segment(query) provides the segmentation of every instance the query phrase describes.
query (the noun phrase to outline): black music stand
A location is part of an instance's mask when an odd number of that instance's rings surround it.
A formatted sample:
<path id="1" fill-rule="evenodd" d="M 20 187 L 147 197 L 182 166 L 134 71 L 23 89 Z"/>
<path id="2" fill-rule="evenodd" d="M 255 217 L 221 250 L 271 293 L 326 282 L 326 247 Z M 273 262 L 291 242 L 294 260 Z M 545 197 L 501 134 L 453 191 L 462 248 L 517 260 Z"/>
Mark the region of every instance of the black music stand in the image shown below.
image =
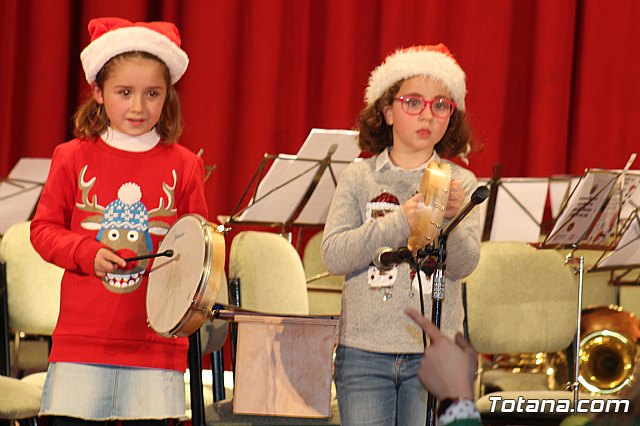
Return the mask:
<path id="1" fill-rule="evenodd" d="M 612 250 L 615 242 L 620 237 L 620 212 L 624 202 L 623 195 L 630 190 L 629 185 L 633 179 L 626 179 L 631 165 L 635 158 L 634 153 L 623 170 L 588 169 L 577 184 L 564 204 L 552 230 L 543 243 L 540 248 L 569 248 L 573 250 L 567 257 L 567 263 L 577 263 L 579 276 L 576 338 L 574 344 L 573 377 L 574 407 L 577 407 L 579 399 L 579 357 L 581 336 L 582 296 L 584 272 L 584 257 L 573 258 L 573 252 L 578 249 L 602 250 L 607 251 Z"/>
<path id="2" fill-rule="evenodd" d="M 277 155 L 265 154 L 231 215 L 217 217 L 223 225 L 238 225 L 263 226 L 280 229 L 282 236 L 287 235 L 292 228 L 320 227 L 324 224 L 339 176 L 347 165 L 354 161 L 360 152 L 356 142 L 357 132 L 348 130 L 312 129 L 302 146 L 296 155 L 279 154 Z M 238 280 L 229 279 L 229 304 L 240 306 L 240 292 Z M 235 342 L 237 332 L 233 324 L 230 329 L 232 364 L 235 370 Z M 222 367 L 217 363 L 214 372 L 214 384 L 222 379 Z M 251 194 L 249 201 L 245 199 Z"/>
<path id="3" fill-rule="evenodd" d="M 345 130 L 312 129 L 297 155 L 280 154 L 276 155 L 265 154 L 247 187 L 230 216 L 218 217 L 223 224 L 239 224 L 275 227 L 280 228 L 283 235 L 293 227 L 321 227 L 325 222 L 329 207 L 339 176 L 347 165 L 359 155 L 360 151 L 356 143 L 357 132 Z M 249 202 L 243 207 L 248 193 L 252 193 Z"/>

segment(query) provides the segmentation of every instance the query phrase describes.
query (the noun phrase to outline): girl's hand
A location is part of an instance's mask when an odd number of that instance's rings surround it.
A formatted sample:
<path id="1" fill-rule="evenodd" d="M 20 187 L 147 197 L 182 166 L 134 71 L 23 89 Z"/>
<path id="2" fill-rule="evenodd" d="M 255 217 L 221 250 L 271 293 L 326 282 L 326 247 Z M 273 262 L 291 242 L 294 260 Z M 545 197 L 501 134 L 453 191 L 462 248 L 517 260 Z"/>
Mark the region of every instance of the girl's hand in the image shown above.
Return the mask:
<path id="1" fill-rule="evenodd" d="M 109 249 L 105 248 L 100 248 L 97 253 L 94 262 L 94 267 L 96 276 L 100 277 L 104 277 L 107 273 L 111 273 L 119 267 L 124 268 L 126 267 L 127 262 Z"/>
<path id="2" fill-rule="evenodd" d="M 416 229 L 419 226 L 420 218 L 418 211 L 419 207 L 419 204 L 424 202 L 424 197 L 422 194 L 418 193 L 404 203 L 401 208 L 409 224 L 412 231 Z"/>
<path id="3" fill-rule="evenodd" d="M 454 217 L 460 211 L 463 206 L 464 200 L 465 195 L 464 190 L 459 180 L 451 180 L 449 191 L 449 196 L 445 213 L 445 218 L 450 219 Z"/>

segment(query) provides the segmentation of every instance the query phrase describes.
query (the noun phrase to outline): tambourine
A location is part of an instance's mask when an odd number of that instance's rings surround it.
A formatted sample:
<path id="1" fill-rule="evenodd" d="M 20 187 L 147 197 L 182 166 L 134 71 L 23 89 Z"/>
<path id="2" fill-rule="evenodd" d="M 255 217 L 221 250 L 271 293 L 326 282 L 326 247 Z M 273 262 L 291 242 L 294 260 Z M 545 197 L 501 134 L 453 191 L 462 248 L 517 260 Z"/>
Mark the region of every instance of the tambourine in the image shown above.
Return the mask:
<path id="1" fill-rule="evenodd" d="M 201 327 L 207 317 L 211 317 L 212 310 L 224 279 L 225 251 L 225 242 L 223 236 L 216 226 L 198 214 L 190 214 L 181 217 L 175 222 L 161 242 L 158 252 L 172 252 L 170 257 L 157 257 L 149 274 L 146 307 L 149 326 L 161 336 L 189 336 Z"/>

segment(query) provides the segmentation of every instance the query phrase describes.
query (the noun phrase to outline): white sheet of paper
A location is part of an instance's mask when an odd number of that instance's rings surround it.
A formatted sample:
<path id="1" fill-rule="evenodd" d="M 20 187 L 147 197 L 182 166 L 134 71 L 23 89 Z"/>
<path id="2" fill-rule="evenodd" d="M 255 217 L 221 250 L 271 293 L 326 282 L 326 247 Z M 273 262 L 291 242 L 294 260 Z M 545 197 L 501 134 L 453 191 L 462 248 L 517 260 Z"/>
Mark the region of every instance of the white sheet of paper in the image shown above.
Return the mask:
<path id="1" fill-rule="evenodd" d="M 29 220 L 38 200 L 49 171 L 51 160 L 44 158 L 21 158 L 10 172 L 7 180 L 0 181 L 0 234 L 4 234 L 11 226 L 17 223 Z"/>
<path id="2" fill-rule="evenodd" d="M 622 237 L 614 250 L 606 255 L 595 267 L 606 267 L 610 268 L 615 267 L 620 267 L 640 265 L 640 222 L 636 219 L 634 219 L 622 236 Z"/>
<path id="3" fill-rule="evenodd" d="M 548 179 L 540 178 L 505 178 L 500 180 L 500 185 L 498 189 L 490 237 L 490 241 L 514 241 L 535 242 L 539 241 L 540 231 L 540 225 L 543 217 L 549 185 Z M 481 224 L 483 228 L 486 219 L 487 203 L 481 203 Z M 479 181 L 485 184 L 490 180 L 484 179 Z"/>
<path id="4" fill-rule="evenodd" d="M 568 198 L 580 179 L 580 176 L 552 176 L 550 180 L 549 193 L 550 208 L 553 219 L 556 219 L 560 211 L 564 201 Z"/>
<path id="5" fill-rule="evenodd" d="M 630 216 L 632 210 L 625 216 L 622 210 L 631 203 L 629 202 L 635 194 L 637 186 L 640 181 L 640 175 L 629 172 L 625 175 L 624 189 L 621 194 L 619 182 L 617 182 L 612 195 L 602 213 L 598 218 L 591 231 L 583 239 L 584 244 L 610 246 L 613 244 L 616 234 L 616 230 L 620 228 L 618 218 L 619 214 L 623 220 Z M 622 172 L 618 170 L 614 172 Z"/>
<path id="6" fill-rule="evenodd" d="M 331 146 L 337 144 L 337 150 L 332 156 L 332 160 L 352 162 L 361 152 L 356 143 L 357 132 L 348 130 L 312 129 L 297 155 L 287 159 L 278 158 L 274 160 L 270 168 L 261 181 L 256 192 L 255 198 L 248 207 L 239 217 L 238 221 L 284 222 L 289 218 L 302 199 L 317 169 L 318 163 L 304 160 L 309 159 L 321 160 L 325 158 Z M 328 168 L 323 175 L 307 204 L 298 217 L 295 223 L 314 224 L 324 224 L 335 188 Z M 332 163 L 331 167 L 337 180 L 347 164 Z"/>
<path id="7" fill-rule="evenodd" d="M 628 218 L 634 210 L 640 206 L 640 190 L 637 189 L 640 185 L 640 171 L 636 170 L 631 170 L 626 174 L 623 195 L 623 203 L 620 214 L 621 218 L 624 219 Z"/>
<path id="8" fill-rule="evenodd" d="M 580 181 L 557 220 L 544 245 L 566 245 L 579 243 L 601 209 L 617 179 L 618 172 L 604 171 L 597 172 L 589 171 Z"/>
<path id="9" fill-rule="evenodd" d="M 21 158 L 10 172 L 8 177 L 12 179 L 21 180 L 43 184 L 46 182 L 51 164 L 51 158 Z"/>
<path id="10" fill-rule="evenodd" d="M 542 222 L 549 184 L 547 179 L 521 179 L 510 181 L 504 181 L 498 191 L 491 235 L 491 241 L 513 241 L 538 242 L 540 235 L 540 223 Z M 514 197 L 520 204 L 514 201 Z"/>

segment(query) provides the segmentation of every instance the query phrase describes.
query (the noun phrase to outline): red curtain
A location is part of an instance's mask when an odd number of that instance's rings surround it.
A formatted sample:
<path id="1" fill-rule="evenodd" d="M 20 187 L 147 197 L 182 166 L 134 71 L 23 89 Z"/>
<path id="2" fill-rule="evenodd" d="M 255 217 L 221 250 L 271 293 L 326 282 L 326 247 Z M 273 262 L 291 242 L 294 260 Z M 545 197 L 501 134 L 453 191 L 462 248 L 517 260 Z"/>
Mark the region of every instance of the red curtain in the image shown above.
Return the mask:
<path id="1" fill-rule="evenodd" d="M 232 211 L 264 154 L 295 153 L 312 127 L 350 129 L 361 106 L 369 72 L 393 49 L 416 44 L 443 42 L 450 47 L 468 75 L 467 107 L 476 137 L 484 144 L 484 150 L 471 158 L 470 168 L 480 177 L 490 176 L 493 163 L 503 163 L 503 176 L 548 176 L 554 174 L 581 174 L 585 168 L 621 168 L 638 145 L 635 122 L 640 114 L 640 71 L 640 2 L 633 0 L 561 0 L 402 0 L 191 0 L 187 1 L 117 0 L 70 1 L 6 0 L 0 1 L 0 177 L 5 176 L 20 157 L 49 157 L 57 144 L 71 138 L 71 117 L 75 108 L 88 92 L 78 55 L 88 42 L 87 21 L 97 16 L 119 16 L 134 20 L 171 20 L 179 26 L 191 62 L 185 77 L 178 84 L 184 107 L 185 130 L 182 143 L 194 151 L 204 149 L 204 162 L 218 166 L 205 186 L 212 218 Z"/>

